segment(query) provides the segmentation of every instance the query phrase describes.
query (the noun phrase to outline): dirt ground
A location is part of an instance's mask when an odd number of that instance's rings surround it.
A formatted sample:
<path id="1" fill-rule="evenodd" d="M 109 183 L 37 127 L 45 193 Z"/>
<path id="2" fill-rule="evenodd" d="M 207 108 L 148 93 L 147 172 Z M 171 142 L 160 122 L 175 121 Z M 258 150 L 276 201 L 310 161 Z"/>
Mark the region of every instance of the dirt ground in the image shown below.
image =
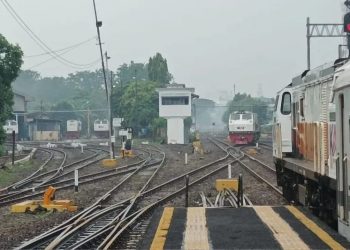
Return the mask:
<path id="1" fill-rule="evenodd" d="M 76 213 L 50 213 L 28 214 L 12 214 L 9 212 L 10 206 L 0 207 L 0 249 L 7 249 L 19 245 L 24 241 L 32 238 L 44 232 L 74 215 Z M 192 147 L 179 145 L 158 145 L 166 154 L 167 161 L 165 166 L 160 169 L 148 188 L 151 188 L 188 171 L 192 170 L 223 157 L 225 153 L 207 140 L 203 140 L 204 148 L 207 153 L 202 156 L 192 154 Z M 74 201 L 80 210 L 85 208 L 90 205 L 106 192 L 116 185 L 121 182 L 124 176 L 114 176 L 100 181 L 82 185 L 79 188 L 79 192 L 75 193 L 73 189 L 59 190 L 56 194 L 56 199 L 70 199 Z M 279 200 L 273 195 L 266 191 L 267 187 L 262 184 L 252 177 L 238 166 L 233 166 L 232 177 L 238 176 L 241 172 L 244 177 L 244 186 L 245 192 L 250 198 L 254 204 L 269 205 L 283 204 L 283 199 Z M 131 197 L 144 183 L 153 172 L 155 168 L 150 168 L 141 171 L 128 182 L 124 184 L 118 192 L 112 196 L 108 203 L 109 204 L 115 203 Z M 191 188 L 189 195 L 191 206 L 200 206 L 201 200 L 199 194 L 202 190 L 211 199 L 215 199 L 217 192 L 215 189 L 215 180 L 218 178 L 227 178 L 227 168 L 212 176 L 205 181 Z M 185 180 L 163 190 L 144 198 L 149 203 L 163 197 L 173 191 L 184 186 Z M 93 173 L 105 170 L 99 163 L 90 166 L 84 169 L 84 174 L 89 173 Z M 180 206 L 184 206 L 184 195 L 182 195 L 170 201 L 165 205 Z M 80 155 L 76 152 L 72 152 L 68 157 L 70 162 L 82 157 L 87 157 L 87 155 Z M 140 160 L 137 158 L 118 161 L 121 166 Z M 216 168 L 218 165 L 211 168 L 192 177 L 191 182 L 200 176 Z M 185 166 L 185 153 L 188 152 L 188 164 Z M 22 178 L 26 175 L 23 172 Z M 42 160 L 46 157 L 42 155 Z"/>

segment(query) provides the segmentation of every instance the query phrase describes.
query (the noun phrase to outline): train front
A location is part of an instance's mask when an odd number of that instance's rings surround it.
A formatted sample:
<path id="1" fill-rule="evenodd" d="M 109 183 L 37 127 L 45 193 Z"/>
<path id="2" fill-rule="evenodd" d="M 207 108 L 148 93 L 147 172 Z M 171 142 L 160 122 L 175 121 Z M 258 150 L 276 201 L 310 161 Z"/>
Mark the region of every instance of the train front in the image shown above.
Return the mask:
<path id="1" fill-rule="evenodd" d="M 245 111 L 240 111 L 242 112 L 235 112 L 230 115 L 229 122 L 229 138 L 232 143 L 236 145 L 244 145 L 254 143 L 256 140 L 256 127 L 254 119 L 255 117 L 253 113 Z"/>

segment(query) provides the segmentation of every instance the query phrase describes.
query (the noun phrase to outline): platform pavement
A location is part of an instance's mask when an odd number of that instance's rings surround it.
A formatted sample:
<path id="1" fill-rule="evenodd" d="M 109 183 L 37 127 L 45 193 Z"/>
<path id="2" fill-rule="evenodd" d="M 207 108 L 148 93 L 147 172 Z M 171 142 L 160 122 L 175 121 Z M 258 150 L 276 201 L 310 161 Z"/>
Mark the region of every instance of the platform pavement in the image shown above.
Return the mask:
<path id="1" fill-rule="evenodd" d="M 253 207 L 231 208 L 178 208 L 168 207 L 158 209 L 154 214 L 145 236 L 139 245 L 138 249 L 234 249 L 350 249 L 350 243 L 335 231 L 324 224 L 305 210 L 290 206 L 273 207 L 267 206 L 257 206 Z"/>

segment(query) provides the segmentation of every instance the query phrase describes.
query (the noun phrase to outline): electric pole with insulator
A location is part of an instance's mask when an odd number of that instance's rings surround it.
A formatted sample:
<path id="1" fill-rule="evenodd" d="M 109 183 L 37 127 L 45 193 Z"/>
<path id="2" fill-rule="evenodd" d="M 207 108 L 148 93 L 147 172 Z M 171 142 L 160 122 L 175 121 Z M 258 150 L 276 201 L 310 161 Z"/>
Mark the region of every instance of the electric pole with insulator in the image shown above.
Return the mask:
<path id="1" fill-rule="evenodd" d="M 109 138 L 110 154 L 110 158 L 114 160 L 113 153 L 111 133 L 111 128 L 112 124 L 111 115 L 110 100 L 109 96 L 108 91 L 107 81 L 105 68 L 103 54 L 102 50 L 102 46 L 100 32 L 100 28 L 102 25 L 102 21 L 98 21 L 95 0 L 93 0 L 93 2 L 95 17 L 97 31 L 98 37 L 98 42 L 100 50 L 100 54 L 101 58 L 102 68 L 106 93 L 107 102 L 108 108 L 109 118 L 109 122 L 110 126 L 109 127 Z"/>

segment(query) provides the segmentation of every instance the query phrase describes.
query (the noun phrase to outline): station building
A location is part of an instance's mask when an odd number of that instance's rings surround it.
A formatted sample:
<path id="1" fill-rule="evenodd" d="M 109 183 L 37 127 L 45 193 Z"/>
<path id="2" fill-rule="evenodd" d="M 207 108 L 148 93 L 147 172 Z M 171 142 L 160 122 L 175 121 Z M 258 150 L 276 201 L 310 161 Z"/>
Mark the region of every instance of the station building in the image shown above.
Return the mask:
<path id="1" fill-rule="evenodd" d="M 185 132 L 184 119 L 192 116 L 192 98 L 194 95 L 195 88 L 186 88 L 184 84 L 170 84 L 163 88 L 158 88 L 157 91 L 159 94 L 159 116 L 165 118 L 167 121 L 167 144 L 185 144 Z"/>

